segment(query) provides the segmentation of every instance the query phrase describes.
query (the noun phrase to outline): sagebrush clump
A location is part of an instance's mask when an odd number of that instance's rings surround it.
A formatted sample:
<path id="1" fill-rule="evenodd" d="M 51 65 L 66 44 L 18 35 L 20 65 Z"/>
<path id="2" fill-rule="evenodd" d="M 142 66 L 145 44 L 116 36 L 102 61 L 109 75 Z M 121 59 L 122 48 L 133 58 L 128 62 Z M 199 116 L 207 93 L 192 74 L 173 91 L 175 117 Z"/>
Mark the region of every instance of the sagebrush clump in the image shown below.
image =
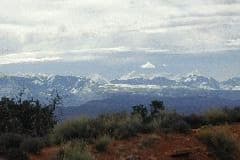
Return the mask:
<path id="1" fill-rule="evenodd" d="M 205 128 L 207 129 L 202 129 L 197 135 L 200 140 L 207 145 L 210 151 L 211 152 L 219 158 L 217 159 L 224 160 L 238 160 L 237 158 L 239 157 L 240 149 L 239 143 L 237 140 L 227 128 L 223 128 L 216 130 L 209 128 Z"/>
<path id="2" fill-rule="evenodd" d="M 74 141 L 76 142 L 71 142 L 66 145 L 65 147 L 60 150 L 58 156 L 57 155 L 57 160 L 94 160 L 93 156 L 87 151 L 87 143 L 83 141 Z"/>
<path id="3" fill-rule="evenodd" d="M 96 140 L 95 147 L 98 152 L 103 152 L 107 151 L 108 147 L 111 142 L 111 137 L 110 137 L 106 135 L 101 137 L 100 137 Z"/>

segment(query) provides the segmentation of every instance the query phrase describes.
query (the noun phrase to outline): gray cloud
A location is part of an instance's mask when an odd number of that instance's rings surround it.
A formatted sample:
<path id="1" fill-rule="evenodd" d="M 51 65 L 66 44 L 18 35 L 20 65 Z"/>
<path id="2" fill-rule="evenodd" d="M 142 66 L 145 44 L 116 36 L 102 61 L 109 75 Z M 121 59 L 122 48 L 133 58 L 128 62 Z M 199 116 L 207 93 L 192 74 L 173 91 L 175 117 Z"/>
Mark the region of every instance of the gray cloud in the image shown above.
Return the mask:
<path id="1" fill-rule="evenodd" d="M 26 57 L 26 53 L 32 53 L 31 57 L 34 58 L 36 52 L 43 55 L 39 59 L 46 57 L 51 57 L 50 53 L 54 52 L 60 59 L 67 61 L 71 60 L 69 53 L 73 50 L 81 51 L 74 54 L 79 57 L 85 56 L 94 59 L 109 53 L 136 52 L 145 52 L 153 54 L 172 53 L 176 53 L 180 54 L 189 53 L 195 54 L 204 53 L 210 54 L 211 51 L 218 51 L 236 49 L 240 48 L 237 41 L 240 37 L 240 0 L 212 0 L 208 1 L 200 0 L 193 1 L 189 0 L 178 1 L 172 0 L 167 1 L 163 0 L 148 0 L 144 1 L 134 0 L 117 1 L 115 0 L 90 0 L 86 1 L 70 0 L 40 0 L 11 0 L 2 0 L 0 8 L 0 49 L 6 54 L 21 54 Z M 89 58 L 78 58 L 82 60 L 89 60 Z M 6 58 L 6 55 L 1 55 L 1 58 Z M 36 62 L 40 60 L 31 59 Z"/>

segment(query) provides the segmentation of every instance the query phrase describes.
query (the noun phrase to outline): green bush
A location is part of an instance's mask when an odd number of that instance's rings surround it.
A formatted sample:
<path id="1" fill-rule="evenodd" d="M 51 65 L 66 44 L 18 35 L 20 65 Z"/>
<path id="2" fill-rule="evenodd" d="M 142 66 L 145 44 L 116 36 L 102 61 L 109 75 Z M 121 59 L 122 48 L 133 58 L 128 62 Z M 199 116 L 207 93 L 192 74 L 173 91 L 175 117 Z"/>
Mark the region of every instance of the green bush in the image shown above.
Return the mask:
<path id="1" fill-rule="evenodd" d="M 95 147 L 98 152 L 103 152 L 107 151 L 109 145 L 111 141 L 111 138 L 110 137 L 105 135 L 105 136 L 100 137 L 96 142 Z"/>
<path id="2" fill-rule="evenodd" d="M 43 139 L 41 138 L 28 138 L 26 139 L 22 142 L 20 146 L 21 150 L 27 153 L 31 153 L 36 154 L 40 152 L 41 150 L 45 145 L 45 143 Z"/>
<path id="3" fill-rule="evenodd" d="M 211 129 L 207 128 L 202 130 L 198 133 L 198 138 L 204 143 L 208 145 L 210 151 L 214 153 L 220 160 L 237 160 L 237 158 L 239 155 L 239 145 L 237 140 L 232 136 L 231 132 L 226 129 L 216 130 Z"/>

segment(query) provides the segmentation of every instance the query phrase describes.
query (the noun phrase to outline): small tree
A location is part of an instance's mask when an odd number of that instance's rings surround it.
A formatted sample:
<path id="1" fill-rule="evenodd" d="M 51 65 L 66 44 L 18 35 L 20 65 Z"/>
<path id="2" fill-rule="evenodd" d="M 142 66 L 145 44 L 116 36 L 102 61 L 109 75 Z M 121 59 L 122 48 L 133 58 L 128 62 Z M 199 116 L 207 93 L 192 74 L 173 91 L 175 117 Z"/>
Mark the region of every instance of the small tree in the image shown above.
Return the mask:
<path id="1" fill-rule="evenodd" d="M 63 119 L 64 114 L 63 116 L 63 114 L 62 107 L 61 107 L 63 103 L 63 97 L 61 96 L 60 95 L 57 90 L 54 90 L 51 95 L 51 98 L 49 102 L 51 104 L 49 105 L 50 109 L 52 109 L 57 116 L 58 120 L 57 118 L 57 121 L 62 121 Z"/>
<path id="2" fill-rule="evenodd" d="M 52 105 L 47 106 L 43 106 L 39 103 L 38 99 L 37 101 L 29 100 L 19 101 L 17 102 L 12 99 L 4 98 L 3 97 L 0 101 L 0 134 L 9 132 L 23 134 L 34 136 L 42 136 L 46 135 L 53 127 L 55 123 L 56 125 L 56 120 L 54 114 L 54 109 L 50 106 Z"/>
<path id="3" fill-rule="evenodd" d="M 163 102 L 164 101 L 153 100 L 155 101 L 152 101 L 150 105 L 151 109 L 151 114 L 152 118 L 153 116 L 157 116 L 160 112 L 160 111 L 165 109 Z"/>
<path id="4" fill-rule="evenodd" d="M 148 116 L 148 112 L 147 107 L 141 104 L 137 105 L 132 107 L 133 110 L 131 114 L 134 115 L 138 114 L 139 115 L 143 118 L 144 121 L 147 117 Z"/>

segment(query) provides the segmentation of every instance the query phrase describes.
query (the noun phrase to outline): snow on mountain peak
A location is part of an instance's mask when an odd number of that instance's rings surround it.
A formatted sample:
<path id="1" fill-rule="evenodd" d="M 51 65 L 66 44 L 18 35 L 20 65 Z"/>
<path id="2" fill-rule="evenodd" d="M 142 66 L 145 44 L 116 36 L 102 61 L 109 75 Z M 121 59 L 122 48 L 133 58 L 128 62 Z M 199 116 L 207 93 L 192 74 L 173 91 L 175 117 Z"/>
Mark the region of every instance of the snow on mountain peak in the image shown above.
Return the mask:
<path id="1" fill-rule="evenodd" d="M 93 81 L 93 82 L 98 83 L 103 83 L 101 84 L 109 83 L 109 82 L 106 78 L 99 74 L 92 74 L 89 76 L 87 77 Z"/>
<path id="2" fill-rule="evenodd" d="M 240 78 L 233 78 L 228 80 L 221 83 L 214 79 L 194 74 L 188 74 L 188 76 L 182 77 L 178 80 L 174 80 L 158 74 L 138 73 L 134 71 L 127 75 L 115 80 L 110 81 L 110 82 L 100 75 L 96 74 L 92 75 L 88 77 L 80 76 L 72 76 L 50 75 L 46 75 L 42 74 L 14 76 L 4 74 L 0 74 L 0 97 L 6 96 L 11 97 L 16 97 L 19 92 L 24 88 L 25 94 L 27 98 L 33 97 L 42 100 L 47 100 L 53 91 L 57 90 L 60 95 L 64 97 L 64 103 L 70 105 L 78 105 L 87 101 L 95 99 L 100 99 L 105 96 L 105 93 L 111 93 L 114 89 L 117 93 L 119 91 L 139 93 L 156 93 L 163 94 L 161 89 L 168 90 L 178 90 L 184 89 L 197 90 L 240 90 Z"/>
<path id="3" fill-rule="evenodd" d="M 138 79 L 153 80 L 154 78 L 161 77 L 170 77 L 171 75 L 170 73 L 164 72 L 160 73 L 150 72 L 145 72 L 147 73 L 141 72 L 133 71 L 120 77 L 118 80 L 123 80 Z"/>

